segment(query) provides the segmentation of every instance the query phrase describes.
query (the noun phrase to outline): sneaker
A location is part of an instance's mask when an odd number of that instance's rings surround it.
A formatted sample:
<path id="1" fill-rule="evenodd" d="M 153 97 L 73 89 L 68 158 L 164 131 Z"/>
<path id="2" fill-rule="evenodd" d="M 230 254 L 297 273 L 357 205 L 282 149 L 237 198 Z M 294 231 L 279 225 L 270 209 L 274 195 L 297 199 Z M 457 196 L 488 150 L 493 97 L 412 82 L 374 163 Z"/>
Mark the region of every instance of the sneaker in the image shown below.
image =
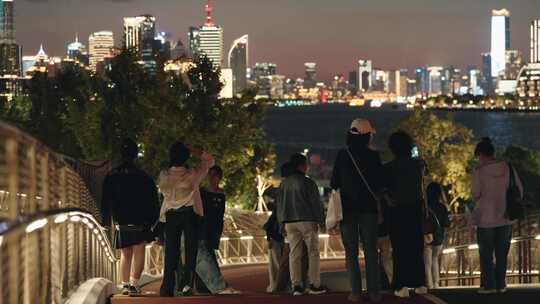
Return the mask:
<path id="1" fill-rule="evenodd" d="M 507 292 L 507 289 L 505 288 L 501 288 L 503 289 L 499 289 L 498 288 L 497 293 L 502 294 Z"/>
<path id="2" fill-rule="evenodd" d="M 409 291 L 410 290 L 406 287 L 404 287 L 399 290 L 394 291 L 394 295 L 397 297 L 402 298 L 408 298 L 410 296 Z"/>
<path id="3" fill-rule="evenodd" d="M 355 294 L 351 293 L 348 297 L 348 301 L 355 302 L 361 302 L 362 300 L 361 296 L 359 294 Z"/>
<path id="4" fill-rule="evenodd" d="M 242 294 L 242 292 L 234 289 L 230 287 L 228 287 L 224 289 L 217 292 L 218 295 L 237 295 Z"/>
<path id="5" fill-rule="evenodd" d="M 419 295 L 424 295 L 428 293 L 428 288 L 424 286 L 420 286 L 422 287 L 415 288 L 415 293 Z"/>
<path id="6" fill-rule="evenodd" d="M 141 294 L 141 290 L 136 286 L 132 285 L 129 285 L 128 290 L 129 297 L 130 296 L 136 296 Z"/>
<path id="7" fill-rule="evenodd" d="M 193 290 L 190 286 L 186 285 L 182 290 L 181 292 L 181 296 L 192 296 L 193 294 Z"/>
<path id="8" fill-rule="evenodd" d="M 293 290 L 293 296 L 300 296 L 304 294 L 304 292 L 303 288 L 299 286 L 295 286 Z"/>
<path id="9" fill-rule="evenodd" d="M 323 286 L 315 287 L 314 285 L 310 285 L 310 286 L 307 291 L 309 294 L 314 295 L 318 295 L 322 294 L 327 293 L 327 289 Z"/>
<path id="10" fill-rule="evenodd" d="M 479 294 L 484 295 L 493 294 L 497 293 L 497 290 L 493 289 L 486 289 L 482 287 L 476 292 Z"/>
<path id="11" fill-rule="evenodd" d="M 121 294 L 124 295 L 129 295 L 129 287 L 131 287 L 127 284 L 124 284 L 122 287 L 122 289 Z"/>

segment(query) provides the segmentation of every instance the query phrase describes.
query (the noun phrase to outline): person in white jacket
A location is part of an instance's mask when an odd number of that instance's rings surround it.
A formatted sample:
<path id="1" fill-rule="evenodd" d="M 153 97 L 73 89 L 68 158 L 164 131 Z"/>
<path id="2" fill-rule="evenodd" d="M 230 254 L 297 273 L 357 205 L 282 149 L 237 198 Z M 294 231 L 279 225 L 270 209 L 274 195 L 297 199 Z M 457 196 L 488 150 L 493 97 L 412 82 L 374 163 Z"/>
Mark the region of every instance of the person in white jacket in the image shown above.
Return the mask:
<path id="1" fill-rule="evenodd" d="M 161 172 L 158 182 L 159 189 L 164 198 L 160 213 L 160 221 L 165 223 L 164 228 L 164 271 L 163 280 L 160 290 L 160 295 L 166 297 L 173 297 L 175 293 L 175 275 L 180 257 L 180 241 L 183 234 L 184 240 L 184 255 L 186 263 L 183 272 L 182 279 L 180 283 L 182 295 L 191 295 L 197 255 L 198 240 L 197 235 L 197 216 L 203 216 L 204 212 L 199 188 L 202 181 L 206 176 L 210 167 L 215 163 L 212 156 L 208 153 L 197 150 L 180 142 L 175 142 L 170 149 L 170 168 Z M 186 163 L 192 155 L 200 158 L 200 163 L 193 168 L 186 167 Z"/>

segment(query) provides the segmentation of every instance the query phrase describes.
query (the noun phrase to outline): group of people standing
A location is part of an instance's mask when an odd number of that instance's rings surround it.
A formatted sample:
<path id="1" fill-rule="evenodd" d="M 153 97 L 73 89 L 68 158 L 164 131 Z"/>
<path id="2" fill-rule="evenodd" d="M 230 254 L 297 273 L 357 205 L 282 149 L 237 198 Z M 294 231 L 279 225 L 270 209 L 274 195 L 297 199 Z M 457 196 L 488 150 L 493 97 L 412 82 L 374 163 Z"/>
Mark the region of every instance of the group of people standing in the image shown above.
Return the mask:
<path id="1" fill-rule="evenodd" d="M 351 285 L 350 301 L 357 302 L 364 299 L 375 303 L 381 301 L 382 274 L 385 273 L 396 296 L 402 298 L 409 297 L 411 288 L 417 294 L 426 294 L 431 289 L 439 287 L 439 262 L 446 228 L 450 226 L 449 214 L 444 202 L 442 185 L 431 183 L 425 188 L 424 181 L 427 174 L 426 163 L 414 154 L 416 148 L 412 137 L 404 131 L 393 132 L 388 140 L 388 147 L 394 158 L 384 165 L 379 154 L 371 145 L 376 132 L 367 119 L 355 119 L 346 134 L 346 147 L 338 152 L 331 180 L 331 189 L 339 192 L 342 210 L 342 219 L 339 226 L 346 257 L 346 267 Z M 285 174 L 275 199 L 274 212 L 265 226 L 270 244 L 270 292 L 282 291 L 282 273 L 289 273 L 293 295 L 325 293 L 326 289 L 321 285 L 319 255 L 318 232 L 324 228 L 324 211 L 317 185 L 307 175 L 307 158 L 300 154 L 294 154 L 281 171 L 289 171 Z M 479 165 L 473 176 L 472 191 L 476 206 L 472 216 L 477 232 L 481 258 L 482 286 L 479 293 L 505 292 L 506 258 L 509 249 L 511 236 L 511 223 L 505 214 L 506 194 L 511 176 L 508 164 L 495 159 L 494 147 L 489 140 L 485 139 L 478 144 L 475 152 Z M 358 257 L 360 242 L 364 251 L 367 288 L 367 293 L 362 297 L 362 280 Z M 515 177 L 521 191 L 522 187 L 516 172 Z M 307 281 L 303 273 L 303 268 L 307 268 Z M 496 257 L 496 265 L 492 264 L 494 253 Z M 301 265 L 307 259 L 307 267 Z"/>
<path id="2" fill-rule="evenodd" d="M 415 147 L 413 138 L 401 130 L 389 136 L 388 147 L 394 158 L 384 165 L 379 154 L 371 145 L 376 132 L 367 119 L 355 119 L 346 134 L 346 147 L 338 152 L 331 180 L 331 188 L 339 193 L 342 209 L 342 219 L 339 225 L 346 256 L 346 264 L 351 290 L 348 300 L 357 302 L 365 298 L 372 302 L 380 302 L 382 276 L 385 272 L 396 297 L 409 297 L 411 288 L 417 294 L 426 294 L 430 289 L 439 287 L 439 262 L 446 227 L 450 225 L 448 212 L 444 204 L 442 187 L 434 182 L 425 187 L 426 164 L 412 153 Z M 220 272 L 216 255 L 222 233 L 226 198 L 219 186 L 223 173 L 210 154 L 180 142 L 173 143 L 169 152 L 169 167 L 161 172 L 157 183 L 134 163 L 139 153 L 136 143 L 131 140 L 123 140 L 120 150 L 122 163 L 107 175 L 104 182 L 102 203 L 107 215 L 111 214 L 115 225 L 115 247 L 121 250 L 120 273 L 123 295 L 136 295 L 140 293 L 139 282 L 144 265 L 145 245 L 159 237 L 164 243 L 164 268 L 160 296 L 192 295 L 196 278 L 213 294 L 236 294 L 240 293 L 227 285 Z M 273 201 L 269 204 L 272 214 L 265 226 L 269 243 L 269 292 L 291 292 L 296 296 L 306 294 L 322 294 L 328 292 L 321 282 L 320 269 L 319 232 L 324 230 L 325 213 L 318 186 L 307 174 L 309 161 L 303 154 L 294 154 L 282 168 L 282 182 Z M 512 223 L 505 212 L 508 188 L 511 181 L 515 183 L 523 196 L 523 188 L 516 171 L 505 162 L 496 159 L 494 146 L 489 139 L 483 139 L 477 146 L 475 152 L 479 164 L 472 177 L 472 193 L 476 206 L 472 214 L 472 224 L 476 227 L 482 273 L 480 294 L 502 293 L 506 291 L 506 265 L 512 234 Z M 367 293 L 363 296 L 361 272 L 358 259 L 360 242 L 364 251 L 367 288 Z M 431 217 L 436 223 L 437 228 L 428 231 L 426 224 Z M 187 165 L 193 157 L 199 161 L 194 167 Z M 206 177 L 208 187 L 200 188 Z"/>
<path id="3" fill-rule="evenodd" d="M 115 226 L 115 247 L 121 250 L 120 273 L 123 295 L 140 295 L 139 281 L 144 267 L 145 245 L 156 240 L 163 241 L 164 261 L 163 280 L 160 292 L 160 296 L 171 297 L 177 295 L 192 295 L 196 277 L 202 286 L 213 294 L 238 294 L 239 292 L 228 286 L 220 272 L 215 252 L 218 248 L 223 229 L 223 221 L 226 197 L 219 185 L 223 175 L 222 169 L 214 165 L 214 160 L 210 154 L 180 142 L 173 143 L 169 151 L 169 167 L 160 173 L 157 185 L 150 176 L 136 166 L 135 162 L 139 152 L 136 143 L 126 138 L 121 145 L 120 151 L 122 162 L 105 177 L 102 204 L 106 215 L 111 215 Z M 198 164 L 191 167 L 186 164 L 193 158 L 198 159 Z M 207 188 L 200 188 L 207 177 Z M 161 205 L 159 195 L 162 195 Z"/>

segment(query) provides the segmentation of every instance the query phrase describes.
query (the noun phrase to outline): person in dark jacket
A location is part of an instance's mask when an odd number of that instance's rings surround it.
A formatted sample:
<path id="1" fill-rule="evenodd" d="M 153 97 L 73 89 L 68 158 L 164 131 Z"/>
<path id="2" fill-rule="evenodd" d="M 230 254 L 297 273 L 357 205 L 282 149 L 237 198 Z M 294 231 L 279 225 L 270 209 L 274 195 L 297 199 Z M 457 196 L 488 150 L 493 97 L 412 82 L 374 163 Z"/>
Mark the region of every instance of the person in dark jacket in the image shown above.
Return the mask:
<path id="1" fill-rule="evenodd" d="M 102 203 L 111 215 L 116 228 L 115 241 L 115 247 L 121 250 L 120 267 L 120 275 L 123 288 L 122 293 L 126 295 L 134 295 L 140 293 L 138 282 L 144 267 L 145 253 L 145 244 L 154 240 L 149 227 L 159 218 L 159 202 L 157 188 L 152 178 L 134 164 L 138 154 L 138 149 L 136 143 L 129 139 L 124 139 L 121 144 L 120 153 L 122 157 L 122 164 L 108 173 L 104 181 Z"/>
<path id="2" fill-rule="evenodd" d="M 301 154 L 296 154 L 291 157 L 291 162 L 295 172 L 282 181 L 278 194 L 277 203 L 277 215 L 280 225 L 284 225 L 287 240 L 289 241 L 290 251 L 289 258 L 291 278 L 293 289 L 293 295 L 301 295 L 305 292 L 312 294 L 321 294 L 327 291 L 321 284 L 320 277 L 320 258 L 318 234 L 319 226 L 322 226 L 324 221 L 324 214 L 323 207 L 317 185 L 313 180 L 306 176 L 308 166 L 306 157 Z M 309 264 L 308 271 L 309 286 L 303 286 L 302 278 L 301 263 L 303 252 L 303 242 L 307 247 Z"/>
<path id="3" fill-rule="evenodd" d="M 449 227 L 450 225 L 449 213 L 446 207 L 443 203 L 443 197 L 442 188 L 440 184 L 433 182 L 428 185 L 426 191 L 426 195 L 429 209 L 434 213 L 439 223 L 439 227 L 433 235 L 433 240 L 430 244 L 426 244 L 424 251 L 425 267 L 427 285 L 428 289 L 439 288 L 439 277 L 440 273 L 439 266 L 439 260 L 445 236 L 445 229 Z"/>
<path id="4" fill-rule="evenodd" d="M 383 169 L 378 151 L 369 148 L 375 132 L 368 120 L 362 119 L 356 119 L 352 123 L 347 135 L 347 147 L 339 151 L 334 166 L 331 182 L 331 188 L 340 191 L 342 203 L 343 220 L 340 225 L 343 245 L 345 249 L 347 270 L 348 270 L 351 288 L 350 301 L 361 301 L 362 283 L 360 268 L 358 263 L 359 245 L 359 238 L 361 238 L 365 255 L 367 288 L 369 296 L 372 302 L 378 302 L 381 298 L 379 291 L 379 269 L 377 249 L 378 237 L 379 210 L 378 199 L 374 196 L 381 192 Z M 362 174 L 358 173 L 355 162 Z"/>
<path id="5" fill-rule="evenodd" d="M 424 241 L 423 224 L 424 204 L 422 184 L 424 173 L 424 165 L 420 160 L 412 157 L 413 141 L 409 135 L 401 130 L 392 134 L 389 139 L 389 147 L 395 159 L 385 165 L 388 191 L 391 202 L 387 212 L 388 216 L 385 220 L 389 231 L 392 247 L 394 266 L 393 286 L 395 291 L 395 295 L 399 297 L 409 297 L 409 288 L 415 288 L 416 294 L 426 294 L 428 290 L 426 286 L 424 258 Z"/>

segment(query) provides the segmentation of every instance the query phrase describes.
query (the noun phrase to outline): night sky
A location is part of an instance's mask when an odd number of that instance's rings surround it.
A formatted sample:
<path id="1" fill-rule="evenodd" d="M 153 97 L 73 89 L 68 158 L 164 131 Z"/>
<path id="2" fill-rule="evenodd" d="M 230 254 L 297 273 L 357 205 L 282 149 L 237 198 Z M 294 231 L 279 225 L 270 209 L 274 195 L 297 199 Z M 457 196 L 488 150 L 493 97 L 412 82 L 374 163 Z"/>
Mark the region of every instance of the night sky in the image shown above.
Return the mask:
<path id="1" fill-rule="evenodd" d="M 529 56 L 528 46 L 529 22 L 535 18 L 540 18 L 540 0 L 267 0 L 213 0 L 215 22 L 224 27 L 226 51 L 234 39 L 244 34 L 250 35 L 250 65 L 260 60 L 278 63 L 278 73 L 290 76 L 303 76 L 303 62 L 314 61 L 318 63 L 318 79 L 325 80 L 338 73 L 346 74 L 355 67 L 355 62 L 361 58 L 373 59 L 375 67 L 388 69 L 426 65 L 453 65 L 461 67 L 471 64 L 480 65 L 480 53 L 489 51 L 491 9 L 506 7 L 511 11 L 511 48 L 523 51 L 526 61 Z M 171 32 L 175 38 L 181 38 L 186 45 L 188 26 L 202 24 L 204 17 L 203 6 L 206 0 L 15 0 L 17 37 L 25 55 L 36 53 L 41 41 L 49 55 L 65 55 L 65 44 L 74 39 L 75 32 L 79 32 L 85 45 L 91 32 L 102 30 L 114 30 L 117 43 L 121 41 L 122 17 L 148 13 L 157 16 L 158 30 Z"/>

